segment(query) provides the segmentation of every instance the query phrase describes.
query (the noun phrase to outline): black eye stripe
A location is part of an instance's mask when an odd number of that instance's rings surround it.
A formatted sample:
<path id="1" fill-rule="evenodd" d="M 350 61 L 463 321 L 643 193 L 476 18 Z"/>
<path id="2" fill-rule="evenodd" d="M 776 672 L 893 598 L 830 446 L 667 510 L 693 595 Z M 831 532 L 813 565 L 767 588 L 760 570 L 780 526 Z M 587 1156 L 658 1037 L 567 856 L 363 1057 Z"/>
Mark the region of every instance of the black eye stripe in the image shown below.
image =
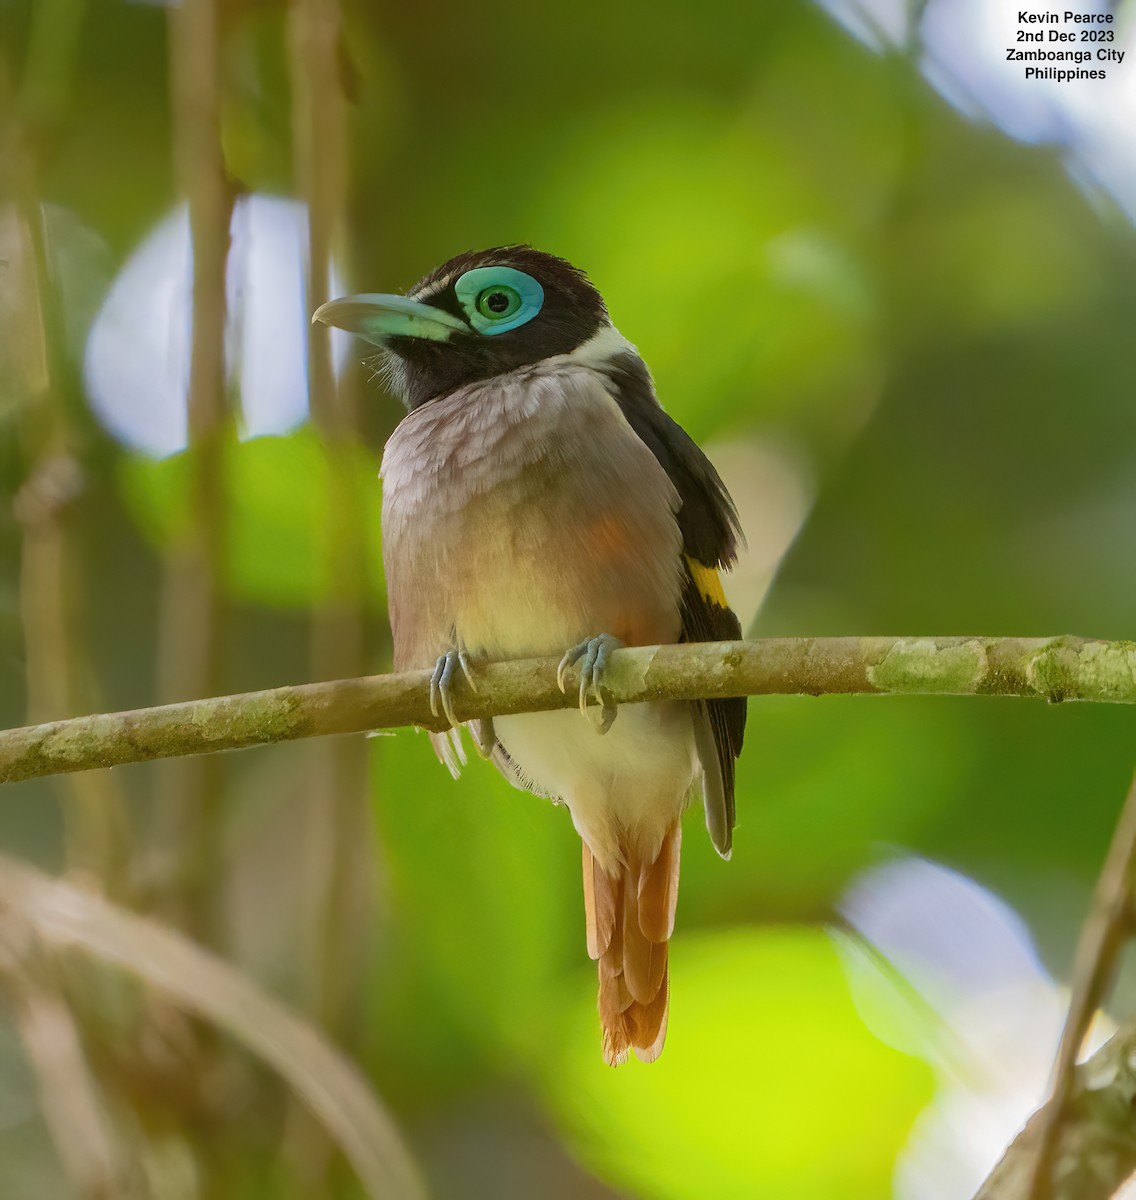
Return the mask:
<path id="1" fill-rule="evenodd" d="M 465 320 L 466 314 L 455 294 L 452 285 L 443 291 L 432 294 L 428 292 L 421 294 L 410 293 L 412 298 L 431 305 Z"/>

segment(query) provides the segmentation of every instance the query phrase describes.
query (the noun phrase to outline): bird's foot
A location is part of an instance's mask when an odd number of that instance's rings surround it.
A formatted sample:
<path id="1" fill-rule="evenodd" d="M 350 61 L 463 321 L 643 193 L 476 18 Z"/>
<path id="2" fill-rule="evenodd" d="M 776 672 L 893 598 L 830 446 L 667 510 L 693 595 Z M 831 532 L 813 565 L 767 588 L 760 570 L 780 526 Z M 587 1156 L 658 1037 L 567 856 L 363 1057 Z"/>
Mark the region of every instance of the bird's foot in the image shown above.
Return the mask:
<path id="1" fill-rule="evenodd" d="M 453 686 L 455 670 L 459 667 L 467 683 L 472 691 L 477 692 L 478 688 L 474 679 L 470 656 L 463 650 L 453 649 L 438 658 L 430 680 L 430 711 L 436 716 L 444 715 L 453 728 L 457 728 L 461 723 L 453 709 Z"/>
<path id="2" fill-rule="evenodd" d="M 565 672 L 581 659 L 579 691 L 579 705 L 582 715 L 588 717 L 588 698 L 590 693 L 601 707 L 600 721 L 596 728 L 598 733 L 603 734 L 609 730 L 617 714 L 617 709 L 607 704 L 601 690 L 610 652 L 624 645 L 620 640 L 608 634 L 602 633 L 577 644 L 567 651 L 560 662 L 557 672 L 557 682 L 562 692 L 566 691 Z"/>
<path id="3" fill-rule="evenodd" d="M 486 760 L 490 760 L 497 743 L 493 717 L 479 719 L 476 723 L 476 734 L 475 743 L 479 756 Z"/>

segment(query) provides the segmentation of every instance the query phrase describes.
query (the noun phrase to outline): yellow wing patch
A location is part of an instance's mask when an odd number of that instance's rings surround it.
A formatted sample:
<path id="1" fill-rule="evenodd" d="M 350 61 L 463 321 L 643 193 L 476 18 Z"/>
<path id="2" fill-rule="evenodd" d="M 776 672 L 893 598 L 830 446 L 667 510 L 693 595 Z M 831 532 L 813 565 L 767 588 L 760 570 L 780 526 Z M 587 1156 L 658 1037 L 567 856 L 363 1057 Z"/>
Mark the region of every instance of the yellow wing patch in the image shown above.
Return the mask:
<path id="1" fill-rule="evenodd" d="M 689 555 L 685 557 L 692 578 L 701 595 L 705 599 L 719 608 L 726 609 L 728 605 L 720 579 L 718 570 L 704 565 Z"/>

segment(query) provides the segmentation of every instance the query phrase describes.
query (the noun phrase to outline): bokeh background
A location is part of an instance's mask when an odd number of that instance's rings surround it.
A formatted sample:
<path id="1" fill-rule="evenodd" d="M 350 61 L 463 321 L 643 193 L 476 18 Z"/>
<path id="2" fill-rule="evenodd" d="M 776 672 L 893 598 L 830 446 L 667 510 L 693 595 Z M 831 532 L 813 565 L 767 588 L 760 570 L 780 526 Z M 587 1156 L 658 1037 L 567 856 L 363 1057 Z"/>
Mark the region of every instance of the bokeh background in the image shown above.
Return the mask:
<path id="1" fill-rule="evenodd" d="M 400 414 L 351 343 L 308 332 L 307 313 L 330 290 L 400 290 L 458 250 L 525 240 L 584 265 L 653 369 L 662 401 L 715 458 L 735 493 L 751 545 L 727 589 L 752 634 L 1131 634 L 1136 570 L 1136 67 L 1112 65 L 1105 83 L 1031 84 L 1003 60 L 1017 14 L 980 0 L 755 0 L 745 3 L 416 4 L 183 0 L 185 8 L 112 0 L 7 0 L 0 26 L 0 725 L 389 668 L 378 528 L 378 455 Z M 359 1196 L 363 1189 L 326 1132 L 256 1053 L 223 998 L 208 1022 L 184 1015 L 177 964 L 158 991 L 91 938 L 63 951 L 45 938 L 12 864 L 18 858 L 194 940 L 323 1032 L 364 1072 L 436 1197 L 954 1199 L 969 1196 L 1045 1090 L 1076 933 L 1133 767 L 1133 715 L 1119 709 L 986 699 L 754 698 L 732 863 L 717 861 L 693 811 L 687 829 L 668 1047 L 657 1066 L 603 1067 L 582 926 L 578 842 L 564 811 L 517 792 L 478 761 L 454 784 L 416 734 L 299 744 L 6 787 L 0 800 L 0 1072 L 0 1194 L 9 1198 Z M 186 453 L 193 266 L 200 297 L 195 451 Z M 1117 45 L 1135 50 L 1136 4 L 1079 3 L 1116 14 Z M 1134 988 L 1122 978 L 1114 1007 L 1130 1012 Z"/>

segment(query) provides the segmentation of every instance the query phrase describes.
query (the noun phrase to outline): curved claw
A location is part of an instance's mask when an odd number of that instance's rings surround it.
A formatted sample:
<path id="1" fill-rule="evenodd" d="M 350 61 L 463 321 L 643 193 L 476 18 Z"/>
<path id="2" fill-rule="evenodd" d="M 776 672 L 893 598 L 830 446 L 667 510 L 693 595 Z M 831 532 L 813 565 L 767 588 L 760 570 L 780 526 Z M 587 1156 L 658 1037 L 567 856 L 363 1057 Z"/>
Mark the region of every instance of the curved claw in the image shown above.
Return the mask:
<path id="1" fill-rule="evenodd" d="M 580 670 L 579 699 L 579 707 L 582 715 L 587 717 L 587 705 L 589 690 L 593 693 L 602 705 L 603 701 L 599 691 L 598 677 L 602 675 L 602 666 L 600 662 L 600 654 L 599 637 L 588 641 L 587 648 Z"/>
<path id="2" fill-rule="evenodd" d="M 458 662 L 460 666 L 464 677 L 472 692 L 477 693 L 479 690 L 475 680 L 472 663 L 474 659 L 464 650 L 459 650 L 457 653 Z"/>
<path id="3" fill-rule="evenodd" d="M 567 651 L 562 658 L 557 669 L 557 684 L 562 693 L 566 693 L 567 689 L 566 682 L 566 672 L 575 663 L 585 650 L 587 643 L 583 643 Z"/>
<path id="4" fill-rule="evenodd" d="M 602 709 L 601 721 L 596 730 L 602 735 L 609 730 L 615 718 L 617 710 L 607 705 L 602 690 L 602 683 L 611 651 L 620 647 L 622 643 L 611 635 L 600 634 L 578 644 L 567 651 L 558 666 L 557 681 L 561 691 L 566 691 L 565 675 L 567 670 L 582 658 L 579 687 L 579 707 L 582 715 L 588 717 L 588 704 L 589 694 Z"/>
<path id="5" fill-rule="evenodd" d="M 455 665 L 459 664 L 459 652 L 452 650 L 438 658 L 430 680 L 430 711 L 436 716 L 440 716 L 439 707 L 453 728 L 457 728 L 460 724 L 453 707 L 452 684 Z"/>

